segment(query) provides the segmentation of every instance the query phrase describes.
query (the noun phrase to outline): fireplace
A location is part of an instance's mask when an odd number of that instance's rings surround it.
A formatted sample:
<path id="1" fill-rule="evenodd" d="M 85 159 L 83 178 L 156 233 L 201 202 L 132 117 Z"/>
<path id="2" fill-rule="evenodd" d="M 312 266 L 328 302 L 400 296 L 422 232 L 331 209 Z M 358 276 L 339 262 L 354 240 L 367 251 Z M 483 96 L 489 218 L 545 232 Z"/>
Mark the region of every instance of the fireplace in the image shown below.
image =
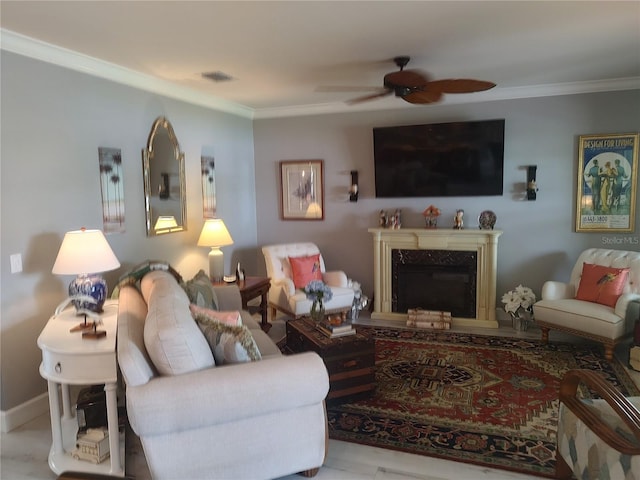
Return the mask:
<path id="1" fill-rule="evenodd" d="M 497 328 L 496 313 L 496 291 L 497 245 L 501 231 L 493 230 L 414 229 L 407 228 L 394 229 L 373 228 L 369 230 L 374 239 L 374 301 L 372 319 L 396 320 L 406 322 L 408 308 L 419 308 L 451 312 L 454 326 L 472 326 Z"/>
<path id="2" fill-rule="evenodd" d="M 476 291 L 477 257 L 476 252 L 440 250 L 416 250 L 392 249 L 392 312 L 405 313 L 411 308 L 419 308 L 451 312 L 453 317 L 474 318 L 476 310 Z"/>

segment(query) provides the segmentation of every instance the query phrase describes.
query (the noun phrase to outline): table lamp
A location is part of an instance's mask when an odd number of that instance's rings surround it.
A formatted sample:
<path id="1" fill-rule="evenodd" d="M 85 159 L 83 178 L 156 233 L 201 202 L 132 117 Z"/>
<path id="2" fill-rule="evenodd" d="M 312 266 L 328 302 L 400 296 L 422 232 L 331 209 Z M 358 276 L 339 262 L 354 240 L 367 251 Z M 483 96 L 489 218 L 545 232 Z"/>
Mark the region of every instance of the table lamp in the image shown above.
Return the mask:
<path id="1" fill-rule="evenodd" d="M 211 280 L 217 282 L 222 281 L 224 274 L 224 266 L 223 253 L 220 249 L 220 247 L 232 245 L 233 241 L 226 227 L 221 219 L 214 218 L 212 219 L 207 219 L 204 224 L 199 238 L 197 244 L 199 246 L 207 246 L 211 247 L 208 257 L 209 259 L 209 275 Z"/>
<path id="2" fill-rule="evenodd" d="M 101 230 L 89 230 L 83 228 L 79 230 L 66 232 L 52 270 L 53 274 L 65 275 L 74 274 L 78 276 L 69 284 L 69 293 L 71 297 L 78 295 L 85 295 L 93 298 L 94 302 L 79 300 L 72 301 L 77 310 L 87 310 L 100 313 L 108 292 L 106 282 L 99 273 L 116 269 L 120 264 Z"/>

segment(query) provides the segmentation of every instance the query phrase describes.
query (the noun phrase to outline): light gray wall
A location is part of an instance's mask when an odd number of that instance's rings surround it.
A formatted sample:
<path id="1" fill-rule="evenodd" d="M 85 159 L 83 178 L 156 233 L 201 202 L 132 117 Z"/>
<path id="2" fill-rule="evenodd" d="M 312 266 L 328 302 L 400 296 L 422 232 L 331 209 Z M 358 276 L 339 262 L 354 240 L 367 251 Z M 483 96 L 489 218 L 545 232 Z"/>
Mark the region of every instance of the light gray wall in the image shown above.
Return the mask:
<path id="1" fill-rule="evenodd" d="M 327 268 L 343 269 L 352 278 L 361 282 L 367 294 L 373 293 L 373 243 L 367 229 L 377 226 L 379 211 L 402 209 L 404 227 L 420 227 L 424 225 L 421 212 L 432 203 L 443 210 L 438 224 L 440 228 L 451 228 L 456 208 L 465 209 L 465 228 L 477 228 L 477 216 L 485 209 L 493 210 L 497 216 L 496 228 L 505 231 L 498 242 L 498 296 L 521 283 L 531 287 L 539 295 L 542 283 L 548 279 L 566 279 L 579 252 L 588 247 L 611 247 L 607 242 L 620 241 L 619 249 L 640 249 L 640 234 L 574 233 L 577 175 L 577 137 L 583 134 L 636 132 L 640 130 L 640 90 L 623 92 L 575 95 L 448 106 L 413 106 L 401 110 L 258 120 L 254 125 L 257 190 L 258 241 L 265 244 L 310 240 L 317 243 L 324 255 Z M 504 195 L 497 197 L 375 199 L 374 185 L 372 127 L 487 119 L 506 119 Z M 325 159 L 325 221 L 281 221 L 278 208 L 278 161 L 293 159 Z M 537 165 L 538 197 L 536 201 L 524 201 L 526 165 Z M 349 172 L 352 168 L 359 171 L 360 196 L 357 203 L 348 202 Z M 636 208 L 636 229 L 640 228 L 640 208 Z"/>
<path id="2" fill-rule="evenodd" d="M 102 228 L 102 216 L 97 147 L 116 147 L 122 150 L 126 224 L 126 232 L 106 237 L 123 266 L 118 270 L 104 275 L 111 287 L 125 270 L 146 259 L 167 260 L 189 279 L 200 268 L 208 269 L 207 249 L 195 246 L 203 221 L 201 197 L 200 157 L 203 146 L 213 146 L 216 162 L 218 216 L 223 218 L 235 242 L 232 246 L 223 248 L 228 272 L 239 259 L 249 272 L 254 270 L 256 235 L 253 146 L 251 120 L 202 108 L 2 51 L 1 118 L 1 232 L 0 236 L 1 282 L 1 409 L 5 411 L 46 392 L 46 384 L 37 371 L 42 356 L 35 341 L 57 304 L 65 298 L 67 286 L 72 277 L 52 275 L 51 270 L 64 233 L 81 227 Z M 169 119 L 185 154 L 187 199 L 187 232 L 146 238 L 141 151 L 145 147 L 153 121 L 161 114 Z M 11 275 L 9 255 L 22 253 L 24 272 Z"/>
<path id="3" fill-rule="evenodd" d="M 207 250 L 195 246 L 202 223 L 200 157 L 203 147 L 212 147 L 216 162 L 218 216 L 223 218 L 236 243 L 223 249 L 228 272 L 240 261 L 248 273 L 265 273 L 259 246 L 287 241 L 311 240 L 320 244 L 329 267 L 343 268 L 352 278 L 362 282 L 368 294 L 372 291 L 372 241 L 366 229 L 377 225 L 378 210 L 402 208 L 404 226 L 422 226 L 422 210 L 432 202 L 443 210 L 440 226 L 452 225 L 454 210 L 464 207 L 467 228 L 474 228 L 479 211 L 491 208 L 498 216 L 497 227 L 505 231 L 499 243 L 498 294 L 522 282 L 538 291 L 546 278 L 565 278 L 578 252 L 589 246 L 601 246 L 612 239 L 637 240 L 639 235 L 578 234 L 573 232 L 578 134 L 640 131 L 640 91 L 517 100 L 473 105 L 417 107 L 395 111 L 354 113 L 254 121 L 202 108 L 1 51 L 0 234 L 1 406 L 3 412 L 46 392 L 46 385 L 37 372 L 42 357 L 35 340 L 57 304 L 65 298 L 69 278 L 50 274 L 64 232 L 83 226 L 101 228 L 101 205 L 97 149 L 102 146 L 122 149 L 126 220 L 126 233 L 107 236 L 123 267 L 105 275 L 111 286 L 125 269 L 148 258 L 170 261 L 186 278 L 207 265 Z M 483 119 L 506 118 L 505 192 L 502 197 L 431 199 L 375 199 L 373 183 L 372 126 Z M 187 175 L 187 232 L 151 238 L 145 237 L 141 157 L 153 120 L 162 114 L 171 121 L 185 156 Z M 325 220 L 321 222 L 280 221 L 278 207 L 278 160 L 325 159 Z M 532 202 L 521 201 L 526 175 L 524 165 L 538 164 L 539 200 Z M 351 169 L 359 169 L 361 193 L 358 203 L 349 203 L 347 192 Z M 9 254 L 23 254 L 24 273 L 10 275 Z"/>

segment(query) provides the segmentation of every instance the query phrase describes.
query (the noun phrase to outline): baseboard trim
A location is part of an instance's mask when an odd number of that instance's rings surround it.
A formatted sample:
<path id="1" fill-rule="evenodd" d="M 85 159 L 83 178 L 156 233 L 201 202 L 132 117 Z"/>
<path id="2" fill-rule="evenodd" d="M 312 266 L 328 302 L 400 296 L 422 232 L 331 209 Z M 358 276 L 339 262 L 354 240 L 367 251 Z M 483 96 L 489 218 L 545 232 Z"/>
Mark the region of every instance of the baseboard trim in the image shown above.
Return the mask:
<path id="1" fill-rule="evenodd" d="M 0 427 L 2 433 L 6 433 L 28 422 L 49 411 L 48 393 L 44 393 L 32 399 L 6 411 L 0 411 Z"/>

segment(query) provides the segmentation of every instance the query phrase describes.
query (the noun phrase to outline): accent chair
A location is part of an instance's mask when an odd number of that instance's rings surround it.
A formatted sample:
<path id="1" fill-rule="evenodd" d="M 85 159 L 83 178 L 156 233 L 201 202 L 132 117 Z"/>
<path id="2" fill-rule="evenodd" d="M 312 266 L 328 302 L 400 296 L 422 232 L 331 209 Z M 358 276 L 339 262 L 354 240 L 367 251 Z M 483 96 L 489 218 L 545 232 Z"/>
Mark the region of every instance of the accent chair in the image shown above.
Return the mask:
<path id="1" fill-rule="evenodd" d="M 312 304 L 302 289 L 307 283 L 306 277 L 301 280 L 297 279 L 295 263 L 308 264 L 312 270 L 317 269 L 317 277 L 330 287 L 333 295 L 331 300 L 324 303 L 326 313 L 339 312 L 344 314 L 351 309 L 354 298 L 354 290 L 348 286 L 348 278 L 343 270 L 326 271 L 323 257 L 317 245 L 309 242 L 270 245 L 262 247 L 267 273 L 271 280 L 271 286 L 268 296 L 268 301 L 272 313 L 271 318 L 275 318 L 276 312 L 280 311 L 294 318 L 309 315 Z"/>

